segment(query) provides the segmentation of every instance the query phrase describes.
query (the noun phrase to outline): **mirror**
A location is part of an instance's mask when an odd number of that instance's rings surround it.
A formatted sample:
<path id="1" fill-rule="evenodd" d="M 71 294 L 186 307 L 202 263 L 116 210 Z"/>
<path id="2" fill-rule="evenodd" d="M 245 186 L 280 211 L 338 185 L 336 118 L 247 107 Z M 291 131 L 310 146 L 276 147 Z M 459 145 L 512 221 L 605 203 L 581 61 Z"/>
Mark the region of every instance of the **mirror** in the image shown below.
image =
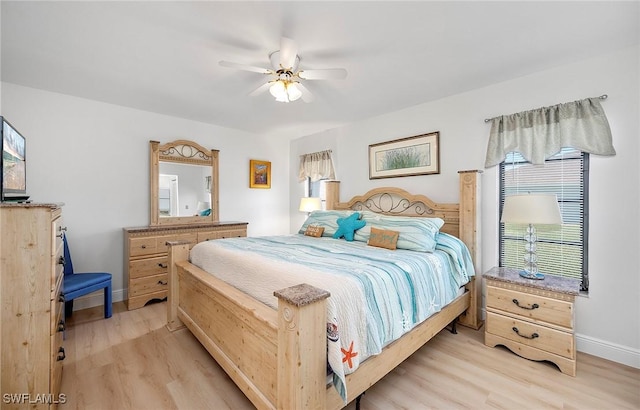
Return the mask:
<path id="1" fill-rule="evenodd" d="M 168 225 L 198 223 L 215 222 L 219 221 L 218 210 L 218 150 L 208 150 L 196 143 L 185 140 L 179 140 L 161 145 L 156 141 L 150 141 L 150 171 L 151 225 Z"/>

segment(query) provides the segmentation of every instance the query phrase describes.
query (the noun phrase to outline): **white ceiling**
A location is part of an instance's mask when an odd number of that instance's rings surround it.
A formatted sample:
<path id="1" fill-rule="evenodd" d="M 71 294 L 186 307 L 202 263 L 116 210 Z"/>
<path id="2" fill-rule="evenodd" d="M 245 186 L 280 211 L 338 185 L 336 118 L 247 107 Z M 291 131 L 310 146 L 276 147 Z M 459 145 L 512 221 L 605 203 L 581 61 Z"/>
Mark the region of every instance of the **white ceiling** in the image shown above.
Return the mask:
<path id="1" fill-rule="evenodd" d="M 454 2 L 200 2 L 180 1 L 102 2 L 17 2 L 1 1 L 2 81 L 209 123 L 268 136 L 299 137 L 520 76 L 639 43 L 639 2 Z M 303 69 L 346 68 L 349 74 L 346 80 L 304 82 L 316 97 L 314 102 L 276 103 L 268 92 L 254 98 L 247 95 L 267 80 L 263 75 L 220 67 L 220 59 L 269 68 L 269 54 L 278 49 L 281 35 L 296 40 Z"/>

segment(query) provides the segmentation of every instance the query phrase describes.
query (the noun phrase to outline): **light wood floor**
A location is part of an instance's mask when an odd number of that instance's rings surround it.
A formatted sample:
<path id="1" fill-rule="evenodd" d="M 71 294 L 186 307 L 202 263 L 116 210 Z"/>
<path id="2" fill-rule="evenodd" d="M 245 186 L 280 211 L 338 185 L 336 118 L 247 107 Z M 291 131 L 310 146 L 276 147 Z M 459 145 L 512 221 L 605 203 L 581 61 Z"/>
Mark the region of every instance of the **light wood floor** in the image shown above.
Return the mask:
<path id="1" fill-rule="evenodd" d="M 460 327 L 457 336 L 445 330 L 366 392 L 361 404 L 362 410 L 495 408 L 508 409 L 640 409 L 640 370 L 614 363 L 578 352 L 577 377 L 573 378 L 560 373 L 553 364 L 526 360 L 501 347 L 489 348 L 483 345 L 483 333 Z M 65 343 L 66 356 L 61 390 L 68 400 L 60 409 L 250 409 L 254 408 L 186 328 L 170 334 L 165 327 L 166 303 L 158 304 L 128 312 L 122 303 L 115 303 L 113 318 L 103 320 L 101 307 L 75 312 L 70 320 Z M 352 402 L 347 408 L 352 410 L 356 407 Z"/>

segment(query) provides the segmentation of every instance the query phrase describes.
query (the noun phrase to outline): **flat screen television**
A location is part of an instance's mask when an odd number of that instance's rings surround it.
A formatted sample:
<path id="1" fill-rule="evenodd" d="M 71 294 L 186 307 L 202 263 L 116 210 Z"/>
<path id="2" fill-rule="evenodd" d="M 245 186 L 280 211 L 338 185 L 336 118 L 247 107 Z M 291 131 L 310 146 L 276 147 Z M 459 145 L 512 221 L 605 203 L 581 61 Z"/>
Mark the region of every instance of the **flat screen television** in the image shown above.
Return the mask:
<path id="1" fill-rule="evenodd" d="M 12 201 L 27 200 L 28 196 L 26 192 L 26 138 L 16 130 L 4 117 L 0 117 L 2 124 L 0 132 L 1 134 L 2 153 L 1 164 L 2 169 L 1 184 L 1 201 Z"/>

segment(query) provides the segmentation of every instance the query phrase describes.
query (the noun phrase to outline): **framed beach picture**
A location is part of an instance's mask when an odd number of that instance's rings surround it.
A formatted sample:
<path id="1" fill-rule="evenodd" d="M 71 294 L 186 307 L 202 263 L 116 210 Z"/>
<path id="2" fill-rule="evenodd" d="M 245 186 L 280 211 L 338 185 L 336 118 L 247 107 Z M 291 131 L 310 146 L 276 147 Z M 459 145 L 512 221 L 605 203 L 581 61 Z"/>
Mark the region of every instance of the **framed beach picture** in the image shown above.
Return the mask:
<path id="1" fill-rule="evenodd" d="M 430 133 L 369 145 L 369 179 L 373 179 L 419 175 L 436 174 L 440 174 L 439 159 L 439 132 L 434 132 Z"/>
<path id="2" fill-rule="evenodd" d="M 268 161 L 250 160 L 250 188 L 260 188 L 269 189 L 271 186 L 271 163 Z"/>

